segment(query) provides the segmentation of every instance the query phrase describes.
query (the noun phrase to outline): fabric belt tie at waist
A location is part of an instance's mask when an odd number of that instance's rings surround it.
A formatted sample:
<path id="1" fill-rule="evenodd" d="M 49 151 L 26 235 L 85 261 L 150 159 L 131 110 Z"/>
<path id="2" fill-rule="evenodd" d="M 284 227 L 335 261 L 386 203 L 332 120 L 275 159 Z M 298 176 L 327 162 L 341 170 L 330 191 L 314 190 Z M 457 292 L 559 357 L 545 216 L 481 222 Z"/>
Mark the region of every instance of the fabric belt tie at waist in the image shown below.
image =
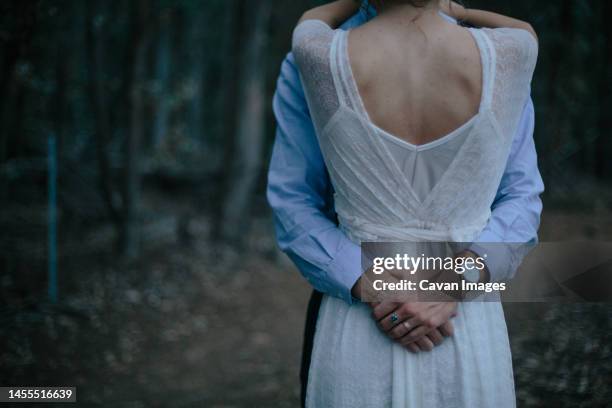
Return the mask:
<path id="1" fill-rule="evenodd" d="M 392 226 L 374 223 L 361 220 L 355 217 L 347 217 L 339 216 L 341 227 L 353 241 L 383 240 L 394 241 L 411 241 L 409 242 L 424 241 L 453 242 L 469 242 L 473 241 L 486 225 L 489 215 L 488 213 L 487 216 L 477 222 L 470 225 L 457 228 L 451 228 L 443 229 L 439 226 L 435 229 L 420 227 L 412 225 L 408 226 Z"/>

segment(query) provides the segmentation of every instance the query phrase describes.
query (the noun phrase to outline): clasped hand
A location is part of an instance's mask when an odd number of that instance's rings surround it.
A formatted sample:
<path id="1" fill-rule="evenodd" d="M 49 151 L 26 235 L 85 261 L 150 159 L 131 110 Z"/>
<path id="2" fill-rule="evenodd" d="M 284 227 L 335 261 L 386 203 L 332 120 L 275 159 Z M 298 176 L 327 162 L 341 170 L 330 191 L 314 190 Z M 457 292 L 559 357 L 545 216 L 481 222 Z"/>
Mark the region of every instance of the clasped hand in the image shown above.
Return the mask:
<path id="1" fill-rule="evenodd" d="M 454 328 L 450 319 L 456 315 L 457 309 L 457 302 L 450 301 L 436 302 L 432 301 L 428 302 L 406 299 L 399 301 L 389 300 L 372 289 L 372 282 L 376 279 L 370 267 L 360 278 L 352 289 L 353 296 L 369 304 L 373 310 L 373 317 L 376 321 L 379 328 L 393 340 L 412 352 L 429 351 L 441 343 L 445 337 L 453 336 Z M 388 272 L 377 276 L 388 282 L 398 281 L 401 277 Z M 419 271 L 421 278 L 427 278 L 439 275 L 438 271 Z"/>
<path id="2" fill-rule="evenodd" d="M 376 321 L 379 328 L 392 339 L 410 351 L 416 353 L 420 351 L 430 351 L 436 346 L 442 343 L 445 337 L 453 336 L 454 327 L 450 319 L 456 315 L 457 307 L 457 302 L 384 302 L 380 303 L 371 303 L 373 310 L 373 317 Z"/>

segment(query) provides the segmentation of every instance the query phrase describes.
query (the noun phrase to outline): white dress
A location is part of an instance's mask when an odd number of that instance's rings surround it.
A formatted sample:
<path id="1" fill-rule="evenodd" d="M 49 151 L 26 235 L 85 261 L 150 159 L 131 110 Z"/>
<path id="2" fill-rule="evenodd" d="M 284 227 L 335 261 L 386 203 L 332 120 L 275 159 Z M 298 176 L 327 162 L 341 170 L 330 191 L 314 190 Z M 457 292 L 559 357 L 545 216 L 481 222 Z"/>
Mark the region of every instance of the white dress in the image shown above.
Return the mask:
<path id="1" fill-rule="evenodd" d="M 443 138 L 421 146 L 414 146 L 376 127 L 369 118 L 358 92 L 348 60 L 347 31 L 333 30 L 321 21 L 308 20 L 301 23 L 294 32 L 293 49 L 322 152 L 335 190 L 335 207 L 342 230 L 356 243 L 363 241 L 472 241 L 485 227 L 508 157 L 512 141 L 526 100 L 537 57 L 537 42 L 527 31 L 515 29 L 470 29 L 480 51 L 483 69 L 483 92 L 478 113 L 467 123 Z M 308 407 L 445 407 L 515 407 L 515 398 L 511 356 L 503 311 L 500 302 L 475 302 L 460 304 L 454 320 L 455 335 L 430 352 L 413 354 L 394 343 L 377 329 L 368 306 L 358 302 L 352 305 L 325 295 L 319 314 L 309 375 L 306 403 Z"/>

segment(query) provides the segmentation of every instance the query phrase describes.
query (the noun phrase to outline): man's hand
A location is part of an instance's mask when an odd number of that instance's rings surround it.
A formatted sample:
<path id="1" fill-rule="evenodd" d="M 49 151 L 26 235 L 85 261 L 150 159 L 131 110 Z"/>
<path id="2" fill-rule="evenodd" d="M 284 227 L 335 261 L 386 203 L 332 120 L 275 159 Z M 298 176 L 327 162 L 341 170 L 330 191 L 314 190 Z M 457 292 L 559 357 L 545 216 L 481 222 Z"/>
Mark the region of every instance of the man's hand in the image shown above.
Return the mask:
<path id="1" fill-rule="evenodd" d="M 456 315 L 457 302 L 408 302 L 402 303 L 384 302 L 377 304 L 373 304 L 373 316 L 381 330 L 394 340 L 410 351 L 414 352 L 431 350 L 442 342 L 445 337 L 452 336 L 454 330 L 450 318 Z"/>
<path id="2" fill-rule="evenodd" d="M 389 298 L 389 294 L 384 292 L 375 290 L 373 286 L 373 281 L 380 280 L 387 283 L 397 283 L 402 277 L 395 277 L 392 272 L 386 271 L 381 274 L 376 274 L 373 272 L 373 268 L 370 268 L 364 272 L 351 289 L 351 293 L 353 297 L 362 301 L 370 304 L 383 302 L 385 298 Z"/>

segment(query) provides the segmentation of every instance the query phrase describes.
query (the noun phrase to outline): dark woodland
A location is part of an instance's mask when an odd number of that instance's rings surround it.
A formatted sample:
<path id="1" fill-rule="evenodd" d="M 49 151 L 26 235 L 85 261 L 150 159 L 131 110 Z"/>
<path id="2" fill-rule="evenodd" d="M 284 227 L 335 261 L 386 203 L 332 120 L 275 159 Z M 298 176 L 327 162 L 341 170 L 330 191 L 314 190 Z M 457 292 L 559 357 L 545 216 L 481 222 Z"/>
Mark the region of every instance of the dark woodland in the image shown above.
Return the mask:
<path id="1" fill-rule="evenodd" d="M 266 173 L 275 131 L 271 102 L 281 62 L 290 48 L 291 32 L 301 13 L 318 2 L 306 0 L 25 0 L 0 2 L 0 279 L 0 385 L 76 385 L 79 402 L 130 407 L 254 406 L 295 407 L 299 400 L 298 370 L 304 316 L 310 288 L 276 245 L 270 211 L 265 200 Z M 605 0 L 469 0 L 465 6 L 499 11 L 531 22 L 540 36 L 540 57 L 531 89 L 536 111 L 535 139 L 546 188 L 540 240 L 612 240 L 612 2 Z M 518 407 L 608 407 L 612 400 L 612 308 L 607 304 L 514 304 L 506 307 L 515 371 Z"/>

